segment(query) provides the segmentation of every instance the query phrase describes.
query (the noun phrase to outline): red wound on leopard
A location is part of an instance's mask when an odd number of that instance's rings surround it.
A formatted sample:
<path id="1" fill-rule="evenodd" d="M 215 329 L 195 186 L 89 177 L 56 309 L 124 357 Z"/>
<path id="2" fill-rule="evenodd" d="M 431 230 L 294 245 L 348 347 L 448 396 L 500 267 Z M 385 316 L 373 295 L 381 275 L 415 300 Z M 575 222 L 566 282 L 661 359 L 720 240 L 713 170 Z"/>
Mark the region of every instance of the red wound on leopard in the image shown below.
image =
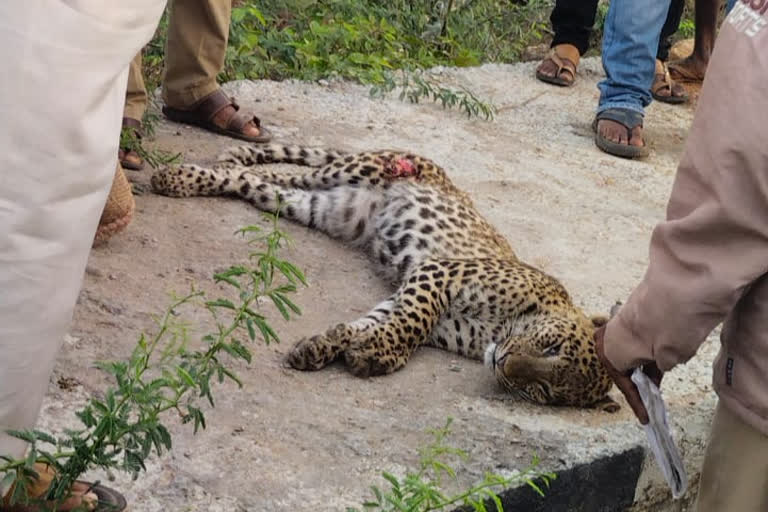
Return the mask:
<path id="1" fill-rule="evenodd" d="M 417 174 L 417 171 L 415 166 L 411 160 L 404 158 L 399 159 L 395 160 L 394 170 L 393 174 L 397 176 L 411 176 Z"/>

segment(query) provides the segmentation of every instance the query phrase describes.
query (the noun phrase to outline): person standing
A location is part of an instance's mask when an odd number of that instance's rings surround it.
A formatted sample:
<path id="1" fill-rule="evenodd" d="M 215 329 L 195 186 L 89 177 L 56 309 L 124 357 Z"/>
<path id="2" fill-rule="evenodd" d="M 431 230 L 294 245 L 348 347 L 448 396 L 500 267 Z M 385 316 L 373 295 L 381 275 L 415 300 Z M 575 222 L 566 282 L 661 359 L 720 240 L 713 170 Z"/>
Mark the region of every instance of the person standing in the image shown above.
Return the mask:
<path id="1" fill-rule="evenodd" d="M 649 265 L 644 277 L 615 317 L 595 333 L 596 351 L 642 425 L 648 423 L 648 414 L 630 377 L 632 370 L 640 368 L 659 385 L 664 373 L 692 358 L 714 328 L 723 321 L 720 351 L 714 363 L 713 382 L 718 401 L 703 463 L 696 508 L 698 512 L 728 511 L 763 512 L 768 509 L 768 154 L 763 123 L 768 112 L 768 98 L 765 87 L 768 76 L 768 18 L 762 3 L 744 0 L 737 2 L 723 24 L 705 77 L 698 105 L 669 199 L 666 220 L 657 225 L 651 236 Z"/>
<path id="2" fill-rule="evenodd" d="M 19 458 L 27 451 L 25 443 L 4 433 L 10 429 L 30 429 L 35 425 L 59 348 L 70 324 L 91 246 L 115 173 L 129 61 L 152 36 L 165 6 L 165 0 L 135 0 L 105 3 L 98 0 L 27 0 L 0 2 L 0 58 L 6 66 L 0 84 L 0 111 L 3 121 L 0 125 L 0 278 L 0 444 L 0 454 Z M 0 489 L 0 512 L 4 507 L 2 498 L 9 489 Z"/>

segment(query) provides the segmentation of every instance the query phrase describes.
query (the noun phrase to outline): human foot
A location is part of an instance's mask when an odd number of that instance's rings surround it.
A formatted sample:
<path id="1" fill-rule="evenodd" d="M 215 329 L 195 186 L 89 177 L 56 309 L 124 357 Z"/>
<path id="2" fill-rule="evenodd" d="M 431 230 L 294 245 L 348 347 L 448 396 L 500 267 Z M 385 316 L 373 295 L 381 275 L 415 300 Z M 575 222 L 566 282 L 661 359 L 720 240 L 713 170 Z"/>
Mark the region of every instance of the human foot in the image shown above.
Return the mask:
<path id="1" fill-rule="evenodd" d="M 124 169 L 135 170 L 142 170 L 144 163 L 138 152 L 129 147 L 119 147 L 118 160 Z M 123 117 L 122 125 L 124 129 L 129 128 L 136 139 L 141 139 L 141 124 L 138 120 L 126 117 Z"/>
<path id="2" fill-rule="evenodd" d="M 669 62 L 667 68 L 672 79 L 681 82 L 702 82 L 704 78 L 708 64 L 708 59 L 697 57 L 695 53 L 683 59 Z"/>
<path id="3" fill-rule="evenodd" d="M 648 156 L 648 150 L 643 137 L 643 119 L 640 113 L 628 109 L 618 108 L 612 108 L 599 112 L 593 124 L 596 134 L 595 138 L 596 144 L 603 151 L 613 155 L 628 158 L 636 158 Z"/>
<path id="4" fill-rule="evenodd" d="M 686 103 L 689 99 L 689 96 L 684 87 L 677 83 L 673 80 L 667 67 L 663 62 L 657 59 L 655 72 L 654 81 L 651 87 L 651 93 L 654 99 L 663 102 L 674 104 Z"/>

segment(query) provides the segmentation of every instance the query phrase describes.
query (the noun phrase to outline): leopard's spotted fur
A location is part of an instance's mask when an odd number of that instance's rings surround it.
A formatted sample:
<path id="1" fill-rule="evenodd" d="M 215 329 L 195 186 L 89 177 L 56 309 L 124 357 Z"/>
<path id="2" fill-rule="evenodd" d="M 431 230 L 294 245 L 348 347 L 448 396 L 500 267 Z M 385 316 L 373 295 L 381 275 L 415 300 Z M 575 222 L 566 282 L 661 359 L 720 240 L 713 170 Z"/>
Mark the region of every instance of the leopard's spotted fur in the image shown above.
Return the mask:
<path id="1" fill-rule="evenodd" d="M 561 404 L 617 410 L 618 406 L 606 395 L 612 384 L 596 357 L 592 337 L 595 327 L 606 320 L 602 317 L 590 318 L 574 305 L 565 288 L 554 278 L 518 260 L 507 241 L 475 209 L 469 196 L 454 186 L 441 167 L 418 155 L 392 151 L 365 152 L 348 156 L 335 151 L 272 144 L 239 146 L 227 150 L 210 170 L 193 164 L 155 172 L 151 181 L 156 192 L 175 197 L 234 194 L 269 212 L 280 202 L 283 216 L 367 251 L 385 275 L 399 284 L 397 291 L 363 317 L 298 342 L 288 356 L 288 363 L 297 369 L 318 370 L 342 355 L 352 373 L 361 376 L 388 374 L 403 367 L 417 346 L 431 345 L 477 359 L 485 359 L 502 385 L 520 397 L 540 404 Z M 318 168 L 300 176 L 274 173 L 258 164 L 289 162 Z"/>

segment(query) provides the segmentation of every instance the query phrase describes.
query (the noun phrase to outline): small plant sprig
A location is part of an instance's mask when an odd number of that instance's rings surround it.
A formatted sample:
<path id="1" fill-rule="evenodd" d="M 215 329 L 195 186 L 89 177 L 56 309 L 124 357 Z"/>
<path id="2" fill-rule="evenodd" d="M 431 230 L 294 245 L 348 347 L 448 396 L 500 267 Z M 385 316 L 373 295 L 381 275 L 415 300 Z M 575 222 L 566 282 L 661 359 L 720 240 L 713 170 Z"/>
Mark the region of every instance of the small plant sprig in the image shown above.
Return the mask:
<path id="1" fill-rule="evenodd" d="M 529 468 L 510 477 L 492 473 L 486 473 L 483 480 L 466 490 L 451 494 L 442 489 L 443 479 L 446 475 L 455 480 L 457 476 L 455 470 L 444 460 L 450 455 L 465 461 L 469 456 L 462 450 L 448 445 L 444 442 L 450 433 L 452 418 L 448 417 L 444 427 L 429 430 L 435 439 L 420 451 L 419 471 L 409 472 L 401 479 L 387 472 L 382 472 L 382 477 L 389 483 L 389 490 L 383 491 L 376 486 L 370 487 L 375 498 L 362 504 L 364 511 L 395 512 L 423 512 L 452 510 L 460 506 L 470 507 L 475 512 L 487 512 L 489 503 L 493 503 L 497 512 L 504 512 L 503 503 L 496 492 L 515 485 L 526 484 L 543 497 L 544 493 L 542 487 L 549 487 L 550 481 L 557 477 L 554 473 L 539 472 L 534 469 L 538 464 L 536 457 Z M 361 512 L 356 508 L 348 508 L 346 512 Z"/>
<path id="2" fill-rule="evenodd" d="M 399 100 L 407 100 L 412 103 L 418 103 L 424 98 L 441 104 L 444 109 L 458 108 L 466 113 L 468 118 L 481 116 L 487 120 L 492 120 L 496 112 L 496 108 L 491 104 L 480 100 L 476 95 L 466 88 L 454 89 L 444 87 L 434 80 L 429 78 L 424 78 L 422 73 L 404 72 L 397 77 L 391 74 L 387 74 L 383 83 L 372 86 L 370 90 L 371 97 L 383 97 L 390 93 L 397 88 L 400 88 Z"/>
<path id="3" fill-rule="evenodd" d="M 251 237 L 248 243 L 267 247 L 249 254 L 250 265 L 233 266 L 213 276 L 214 282 L 229 286 L 237 297 L 236 302 L 227 298 L 207 299 L 204 292 L 193 289 L 183 297 L 174 297 L 172 303 L 157 320 L 157 332 L 152 335 L 142 334 L 128 361 L 97 362 L 97 367 L 110 374 L 115 382 L 99 397 L 93 397 L 75 414 L 84 427 L 57 435 L 37 430 L 9 431 L 8 434 L 29 443 L 28 454 L 20 460 L 0 454 L 0 488 L 13 488 L 9 504 L 32 504 L 44 501 L 59 504 L 69 497 L 72 484 L 86 471 L 97 468 L 129 472 L 135 479 L 146 468 L 145 463 L 152 454 L 160 455 L 172 447 L 171 435 L 163 420 L 169 412 L 177 414 L 183 423 L 191 423 L 195 432 L 207 426 L 201 399 L 215 407 L 211 385 L 229 380 L 242 387 L 241 380 L 228 365 L 227 361 L 251 361 L 252 353 L 243 341 L 279 342 L 279 337 L 258 309 L 261 301 L 268 298 L 286 320 L 302 312 L 288 297 L 300 284 L 307 285 L 303 273 L 291 263 L 279 257 L 278 252 L 288 239 L 277 227 L 277 215 L 267 215 L 273 222 L 271 231 L 265 233 L 257 226 L 245 227 L 236 233 Z M 191 350 L 188 346 L 189 325 L 178 318 L 183 306 L 203 306 L 213 319 L 216 330 L 202 337 L 202 348 Z M 37 475 L 35 463 L 48 464 L 56 473 L 45 494 L 37 500 L 27 494 Z"/>

